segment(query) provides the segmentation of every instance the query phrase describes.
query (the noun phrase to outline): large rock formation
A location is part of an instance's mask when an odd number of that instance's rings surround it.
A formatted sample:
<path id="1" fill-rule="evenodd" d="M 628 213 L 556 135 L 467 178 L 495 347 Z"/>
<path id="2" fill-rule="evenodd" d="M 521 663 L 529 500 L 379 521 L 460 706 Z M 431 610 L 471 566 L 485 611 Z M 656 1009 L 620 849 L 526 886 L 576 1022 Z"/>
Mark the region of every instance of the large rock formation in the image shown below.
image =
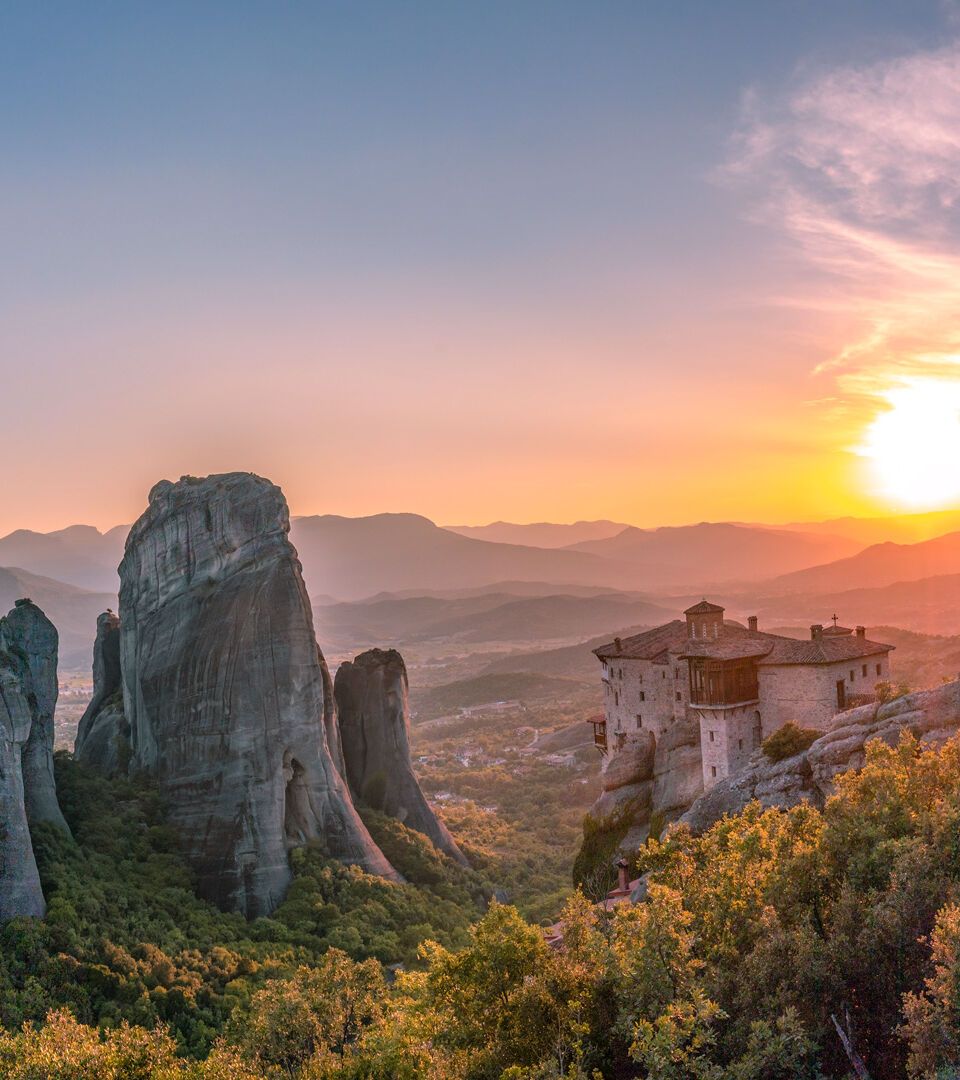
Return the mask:
<path id="1" fill-rule="evenodd" d="M 835 778 L 841 773 L 862 767 L 865 757 L 865 744 L 872 739 L 878 738 L 894 746 L 905 729 L 911 731 L 924 746 L 938 746 L 960 732 L 960 680 L 930 690 L 913 693 L 882 705 L 870 704 L 840 714 L 833 718 L 830 729 L 803 752 L 779 762 L 771 762 L 762 750 L 754 752 L 745 770 L 720 782 L 690 807 L 680 820 L 697 832 L 705 830 L 725 814 L 740 812 L 753 798 L 765 806 L 787 808 L 804 801 L 820 807 L 832 792 Z"/>
<path id="2" fill-rule="evenodd" d="M 8 649 L 17 659 L 17 674 L 31 710 L 31 725 L 29 735 L 22 752 L 22 772 L 27 816 L 30 823 L 50 822 L 69 834 L 68 827 L 57 800 L 53 759 L 54 737 L 54 717 L 58 694 L 58 632 L 40 608 L 29 600 L 17 600 L 15 608 L 4 618 L 2 631 Z"/>
<path id="3" fill-rule="evenodd" d="M 354 798 L 384 812 L 425 835 L 440 849 L 463 865 L 468 864 L 446 828 L 436 817 L 427 802 L 412 769 L 408 737 L 408 677 L 402 656 L 395 650 L 372 649 L 339 666 L 335 680 L 335 693 L 346 774 Z"/>
<path id="4" fill-rule="evenodd" d="M 49 822 L 69 832 L 57 801 L 53 768 L 53 723 L 57 694 L 57 631 L 36 605 L 21 599 L 7 617 L 0 619 L 0 922 L 19 916 L 43 916 L 45 907 L 28 823 Z"/>
<path id="5" fill-rule="evenodd" d="M 98 769 L 108 775 L 125 772 L 130 761 L 130 729 L 124 712 L 120 660 L 120 617 L 108 610 L 99 616 L 93 654 L 93 696 L 79 724 L 74 753 L 75 758 L 84 764 Z"/>
<path id="6" fill-rule="evenodd" d="M 703 791 L 699 723 L 686 719 L 677 722 L 657 740 L 652 732 L 643 730 L 626 734 L 617 750 L 604 760 L 601 782 L 602 792 L 588 813 L 590 833 L 616 834 L 618 852 L 634 852 L 645 841 L 654 825 L 657 831 L 680 816 Z"/>
<path id="7" fill-rule="evenodd" d="M 200 892 L 222 906 L 252 916 L 269 913 L 283 897 L 290 880 L 288 849 L 313 842 L 331 855 L 385 876 L 396 876 L 357 815 L 331 750 L 332 707 L 329 674 L 314 635 L 311 611 L 295 550 L 288 540 L 289 514 L 280 488 L 252 474 L 233 474 L 159 482 L 149 494 L 149 507 L 131 529 L 120 571 L 120 660 L 133 768 L 155 773 L 188 856 L 197 871 Z"/>

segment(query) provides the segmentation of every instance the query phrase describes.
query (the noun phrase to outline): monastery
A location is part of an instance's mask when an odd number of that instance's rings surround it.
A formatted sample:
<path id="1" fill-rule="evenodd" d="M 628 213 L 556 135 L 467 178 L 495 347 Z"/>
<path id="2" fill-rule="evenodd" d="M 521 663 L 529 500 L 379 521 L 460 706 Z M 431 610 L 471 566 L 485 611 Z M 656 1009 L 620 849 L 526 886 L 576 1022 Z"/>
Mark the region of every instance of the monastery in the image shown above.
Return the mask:
<path id="1" fill-rule="evenodd" d="M 809 639 L 798 639 L 759 631 L 757 617 L 750 617 L 747 626 L 724 619 L 724 608 L 704 600 L 683 612 L 685 617 L 628 638 L 617 638 L 593 651 L 602 663 L 605 715 L 594 721 L 595 741 L 602 750 L 617 753 L 631 731 L 650 730 L 658 740 L 675 722 L 689 716 L 699 721 L 704 791 L 741 769 L 763 740 L 790 721 L 801 727 L 823 729 L 837 712 L 874 700 L 876 683 L 890 679 L 889 654 L 894 646 L 868 640 L 863 626 L 853 629 L 837 625 L 812 625 Z"/>

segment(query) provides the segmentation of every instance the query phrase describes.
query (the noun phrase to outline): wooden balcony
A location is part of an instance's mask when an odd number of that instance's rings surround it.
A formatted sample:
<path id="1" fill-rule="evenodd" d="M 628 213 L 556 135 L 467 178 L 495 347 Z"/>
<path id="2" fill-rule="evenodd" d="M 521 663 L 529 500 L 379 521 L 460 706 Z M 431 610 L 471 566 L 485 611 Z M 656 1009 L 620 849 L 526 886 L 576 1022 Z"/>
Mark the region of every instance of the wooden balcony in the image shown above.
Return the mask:
<path id="1" fill-rule="evenodd" d="M 690 703 L 695 706 L 724 707 L 758 700 L 759 690 L 755 663 L 750 658 L 727 661 L 704 658 L 690 659 Z"/>
<path id="2" fill-rule="evenodd" d="M 593 726 L 593 736 L 594 746 L 598 749 L 600 753 L 605 755 L 608 753 L 607 726 L 605 716 L 601 715 L 592 718 L 587 721 Z"/>

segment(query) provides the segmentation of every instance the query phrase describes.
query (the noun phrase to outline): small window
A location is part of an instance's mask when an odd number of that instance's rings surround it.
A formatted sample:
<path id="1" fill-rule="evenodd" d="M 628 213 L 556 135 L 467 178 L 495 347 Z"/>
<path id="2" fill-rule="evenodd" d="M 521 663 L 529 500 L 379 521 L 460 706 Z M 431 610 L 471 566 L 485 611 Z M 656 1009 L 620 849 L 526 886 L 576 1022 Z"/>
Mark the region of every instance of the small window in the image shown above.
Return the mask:
<path id="1" fill-rule="evenodd" d="M 867 677 L 868 672 L 868 668 L 866 664 L 862 665 L 862 675 L 864 678 Z"/>
<path id="2" fill-rule="evenodd" d="M 678 690 L 675 695 L 676 701 L 678 702 L 682 701 L 682 693 Z"/>
<path id="3" fill-rule="evenodd" d="M 854 670 L 850 670 L 849 676 L 849 680 L 851 683 L 855 681 L 855 672 Z"/>
<path id="4" fill-rule="evenodd" d="M 637 730 L 642 729 L 642 717 L 639 713 L 636 717 L 636 726 Z"/>
<path id="5" fill-rule="evenodd" d="M 618 691 L 614 691 L 615 702 L 615 706 L 619 706 L 619 693 Z"/>
<path id="6" fill-rule="evenodd" d="M 714 742 L 715 740 L 715 735 L 714 731 L 711 730 L 709 733 L 710 742 Z"/>
<path id="7" fill-rule="evenodd" d="M 645 701 L 645 691 L 640 691 L 639 695 L 640 701 Z"/>
<path id="8" fill-rule="evenodd" d="M 881 664 L 878 663 L 876 666 L 876 672 L 877 676 L 881 676 L 882 670 Z"/>
<path id="9" fill-rule="evenodd" d="M 743 740 L 739 738 L 738 743 L 738 749 L 742 751 L 743 749 Z"/>
<path id="10" fill-rule="evenodd" d="M 666 671 L 663 671 L 662 674 L 662 678 L 665 679 L 666 677 Z"/>
<path id="11" fill-rule="evenodd" d="M 642 684 L 643 680 L 643 675 L 641 671 L 638 675 L 638 682 Z"/>
<path id="12" fill-rule="evenodd" d="M 675 679 L 679 680 L 681 675 L 681 670 L 682 669 L 679 668 L 675 669 Z"/>
<path id="13" fill-rule="evenodd" d="M 717 771 L 716 766 L 711 766 L 711 776 L 715 778 L 717 775 Z"/>

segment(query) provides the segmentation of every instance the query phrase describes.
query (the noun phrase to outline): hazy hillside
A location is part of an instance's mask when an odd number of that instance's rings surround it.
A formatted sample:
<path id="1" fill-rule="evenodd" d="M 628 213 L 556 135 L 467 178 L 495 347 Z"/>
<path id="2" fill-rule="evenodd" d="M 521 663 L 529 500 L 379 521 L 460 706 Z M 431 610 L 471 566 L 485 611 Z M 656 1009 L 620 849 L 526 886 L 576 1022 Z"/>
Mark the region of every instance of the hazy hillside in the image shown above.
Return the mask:
<path id="1" fill-rule="evenodd" d="M 314 622 L 321 642 L 368 644 L 401 644 L 430 640 L 458 641 L 463 643 L 560 641 L 603 632 L 608 628 L 640 623 L 653 624 L 670 620 L 672 613 L 647 600 L 620 594 L 606 594 L 590 597 L 559 595 L 523 599 L 495 592 L 468 598 L 446 600 L 434 597 L 380 598 L 367 602 L 315 606 Z"/>
<path id="2" fill-rule="evenodd" d="M 772 584 L 778 591 L 807 593 L 860 588 L 873 588 L 906 581 L 914 581 L 939 575 L 960 573 L 960 532 L 954 532 L 921 543 L 904 545 L 890 542 L 874 545 L 853 556 L 780 576 Z"/>
<path id="3" fill-rule="evenodd" d="M 911 544 L 934 538 L 960 529 L 960 510 L 950 510 L 872 518 L 843 517 L 819 522 L 798 522 L 777 526 L 781 530 L 811 533 L 826 533 L 851 539 L 865 546 L 888 541 L 905 544 Z"/>
<path id="4" fill-rule="evenodd" d="M 960 573 L 897 583 L 876 588 L 842 589 L 820 593 L 793 592 L 770 596 L 762 596 L 750 602 L 764 623 L 797 619 L 810 623 L 823 622 L 835 611 L 846 625 L 865 624 L 880 624 L 901 626 L 911 630 L 933 633 L 960 633 Z M 738 597 L 737 604 L 743 606 L 747 602 Z"/>
<path id="5" fill-rule="evenodd" d="M 584 552 L 544 549 L 508 544 L 497 544 L 465 537 L 441 528 L 422 516 L 410 514 L 382 514 L 358 519 L 332 515 L 298 518 L 292 523 L 291 538 L 299 553 L 310 592 L 321 592 L 345 600 L 365 598 L 379 592 L 418 588 L 435 589 L 471 587 L 508 579 L 619 585 L 620 569 L 597 556 Z"/>
<path id="6" fill-rule="evenodd" d="M 638 578 L 650 587 L 655 585 L 692 587 L 699 584 L 736 580 L 754 580 L 852 554 L 860 549 L 860 544 L 845 538 L 723 523 L 702 523 L 697 525 L 661 528 L 648 531 L 630 527 L 612 538 L 578 543 L 569 549 L 619 561 L 636 569 Z"/>
<path id="7" fill-rule="evenodd" d="M 444 526 L 448 530 L 468 537 L 495 542 L 517 544 L 547 548 L 561 548 L 585 541 L 604 539 L 615 535 L 629 527 L 625 524 L 606 520 L 580 521 L 570 524 L 560 524 L 545 522 L 522 524 L 500 521 L 482 526 L 454 525 Z"/>
<path id="8" fill-rule="evenodd" d="M 117 594 L 89 591 L 14 567 L 0 569 L 0 614 L 6 614 L 18 599 L 28 597 L 38 604 L 58 629 L 60 637 L 60 667 L 84 669 L 92 664 L 92 652 L 97 616 L 108 607 L 117 608 Z"/>
<path id="9" fill-rule="evenodd" d="M 117 567 L 122 557 L 128 526 L 118 526 L 103 534 L 91 526 L 76 525 L 58 531 L 42 533 L 21 529 L 0 538 L 0 566 L 14 566 L 84 588 L 96 591 L 116 592 L 119 586 Z"/>

